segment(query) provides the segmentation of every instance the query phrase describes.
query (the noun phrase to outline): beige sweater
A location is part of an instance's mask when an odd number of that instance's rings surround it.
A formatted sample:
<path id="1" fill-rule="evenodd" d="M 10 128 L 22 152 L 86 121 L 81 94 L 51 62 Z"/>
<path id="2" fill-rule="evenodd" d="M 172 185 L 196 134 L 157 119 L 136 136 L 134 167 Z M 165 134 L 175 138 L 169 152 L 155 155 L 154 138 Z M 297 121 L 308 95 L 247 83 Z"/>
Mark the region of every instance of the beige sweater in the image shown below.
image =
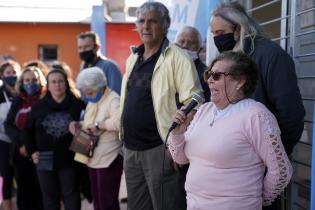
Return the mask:
<path id="1" fill-rule="evenodd" d="M 118 138 L 118 134 L 120 123 L 119 102 L 120 98 L 115 92 L 108 88 L 106 88 L 105 92 L 99 102 L 95 103 L 88 103 L 85 113 L 84 120 L 81 122 L 83 130 L 86 130 L 86 127 L 91 124 L 95 124 L 95 122 L 99 122 L 99 126 L 102 131 L 105 130 L 101 135 L 97 146 L 94 151 L 93 157 L 91 159 L 77 153 L 75 159 L 80 162 L 86 163 L 89 167 L 94 168 L 104 168 L 108 167 L 114 161 L 117 156 L 121 151 L 122 143 Z"/>

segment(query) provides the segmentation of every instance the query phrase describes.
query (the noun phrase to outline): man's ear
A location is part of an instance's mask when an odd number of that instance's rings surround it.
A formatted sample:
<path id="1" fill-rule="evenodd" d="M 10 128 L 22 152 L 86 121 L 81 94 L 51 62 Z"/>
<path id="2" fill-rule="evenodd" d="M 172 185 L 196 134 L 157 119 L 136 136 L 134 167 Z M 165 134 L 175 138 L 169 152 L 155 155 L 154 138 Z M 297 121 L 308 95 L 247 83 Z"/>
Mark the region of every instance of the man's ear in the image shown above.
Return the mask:
<path id="1" fill-rule="evenodd" d="M 95 49 L 97 52 L 100 48 L 100 46 L 96 44 L 95 45 Z"/>

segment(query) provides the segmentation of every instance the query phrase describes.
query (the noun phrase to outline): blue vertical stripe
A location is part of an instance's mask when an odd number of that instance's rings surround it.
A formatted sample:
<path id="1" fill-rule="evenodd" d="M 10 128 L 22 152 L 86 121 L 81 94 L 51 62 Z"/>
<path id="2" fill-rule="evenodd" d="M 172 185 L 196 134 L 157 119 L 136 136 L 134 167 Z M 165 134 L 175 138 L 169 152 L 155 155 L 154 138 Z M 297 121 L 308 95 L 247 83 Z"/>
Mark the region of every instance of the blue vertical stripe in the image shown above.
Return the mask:
<path id="1" fill-rule="evenodd" d="M 195 22 L 194 26 L 198 29 L 201 34 L 203 42 L 206 38 L 208 28 L 210 21 L 212 11 L 222 2 L 219 0 L 200 0 L 199 3 L 197 11 L 197 16 L 196 14 Z"/>
<path id="2" fill-rule="evenodd" d="M 101 44 L 101 48 L 100 49 L 102 54 L 105 55 L 106 51 L 106 35 L 105 37 L 106 31 L 106 24 L 104 20 L 104 6 L 106 6 L 101 5 L 97 6 L 93 6 L 93 11 L 91 21 L 91 30 L 95 32 L 99 35 Z"/>

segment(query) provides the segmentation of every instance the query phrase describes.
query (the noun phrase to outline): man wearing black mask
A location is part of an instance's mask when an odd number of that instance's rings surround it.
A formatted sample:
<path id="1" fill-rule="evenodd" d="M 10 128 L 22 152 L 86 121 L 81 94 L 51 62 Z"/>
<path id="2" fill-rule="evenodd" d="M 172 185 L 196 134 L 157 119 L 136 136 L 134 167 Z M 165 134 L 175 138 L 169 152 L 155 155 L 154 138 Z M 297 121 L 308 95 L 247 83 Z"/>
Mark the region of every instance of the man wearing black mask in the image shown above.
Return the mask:
<path id="1" fill-rule="evenodd" d="M 96 66 L 102 69 L 107 79 L 108 87 L 115 91 L 116 93 L 120 95 L 121 83 L 122 77 L 119 69 L 117 65 L 111 60 L 101 55 L 99 50 L 101 45 L 100 44 L 99 36 L 93 31 L 89 31 L 81 33 L 77 36 L 77 43 L 79 55 L 82 62 L 81 66 L 81 70 L 87 68 L 91 67 Z"/>
<path id="2" fill-rule="evenodd" d="M 300 138 L 304 128 L 304 118 L 305 112 L 298 86 L 294 63 L 292 59 L 280 46 L 268 39 L 262 29 L 254 19 L 249 16 L 244 8 L 236 1 L 231 3 L 223 3 L 218 8 L 213 11 L 211 23 L 211 31 L 213 34 L 215 44 L 220 52 L 231 50 L 236 51 L 243 51 L 255 61 L 258 67 L 260 76 L 256 89 L 252 97 L 258 101 L 266 105 L 269 110 L 275 115 L 279 124 L 281 132 L 281 139 L 288 155 L 292 153 L 294 147 Z M 279 198 L 270 206 L 265 206 L 262 210 L 272 210 L 281 209 L 281 203 Z"/>

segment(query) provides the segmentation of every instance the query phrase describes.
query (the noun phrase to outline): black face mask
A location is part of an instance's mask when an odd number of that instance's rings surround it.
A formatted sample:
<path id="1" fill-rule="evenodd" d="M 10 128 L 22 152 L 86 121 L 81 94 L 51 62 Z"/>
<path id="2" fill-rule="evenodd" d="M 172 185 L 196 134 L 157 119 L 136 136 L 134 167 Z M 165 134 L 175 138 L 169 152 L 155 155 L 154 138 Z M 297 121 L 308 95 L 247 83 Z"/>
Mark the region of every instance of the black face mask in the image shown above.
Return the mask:
<path id="1" fill-rule="evenodd" d="M 220 53 L 224 51 L 232 50 L 234 47 L 236 43 L 236 41 L 234 39 L 234 33 L 229 33 L 225 34 L 217 36 L 214 37 L 214 42 L 217 48 Z"/>
<path id="2" fill-rule="evenodd" d="M 17 76 L 5 76 L 7 77 L 2 77 L 3 82 L 7 84 L 8 85 L 13 87 L 15 84 L 17 80 Z"/>
<path id="3" fill-rule="evenodd" d="M 96 56 L 96 51 L 95 53 L 94 49 L 86 51 L 84 51 L 79 53 L 81 60 L 85 61 L 87 63 L 92 63 L 94 60 Z"/>

